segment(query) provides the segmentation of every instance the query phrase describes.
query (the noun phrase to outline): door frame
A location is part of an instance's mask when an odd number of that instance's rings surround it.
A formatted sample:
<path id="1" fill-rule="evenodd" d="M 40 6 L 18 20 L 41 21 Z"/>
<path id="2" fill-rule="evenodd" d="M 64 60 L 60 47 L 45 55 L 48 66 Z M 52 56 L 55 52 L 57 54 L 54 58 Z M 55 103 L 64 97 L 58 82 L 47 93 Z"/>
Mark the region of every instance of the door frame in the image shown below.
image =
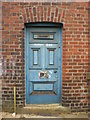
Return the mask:
<path id="1" fill-rule="evenodd" d="M 48 22 L 35 22 L 33 23 L 27 23 L 24 25 L 25 31 L 25 105 L 27 105 L 26 100 L 27 98 L 28 100 L 27 89 L 27 64 L 26 66 L 27 62 L 28 53 L 27 48 L 27 40 L 29 39 L 27 33 L 28 35 L 28 31 L 27 28 L 34 27 L 32 28 L 37 27 L 49 27 L 52 28 L 50 27 L 60 28 L 60 49 L 61 53 L 60 51 L 61 59 L 61 64 L 60 68 L 61 66 L 60 75 L 60 84 L 61 82 L 60 86 L 61 90 L 60 88 L 61 99 L 60 97 L 60 103 L 62 103 L 62 59 L 63 55 L 62 57 L 63 51 L 62 52 L 63 48 L 63 23 Z"/>

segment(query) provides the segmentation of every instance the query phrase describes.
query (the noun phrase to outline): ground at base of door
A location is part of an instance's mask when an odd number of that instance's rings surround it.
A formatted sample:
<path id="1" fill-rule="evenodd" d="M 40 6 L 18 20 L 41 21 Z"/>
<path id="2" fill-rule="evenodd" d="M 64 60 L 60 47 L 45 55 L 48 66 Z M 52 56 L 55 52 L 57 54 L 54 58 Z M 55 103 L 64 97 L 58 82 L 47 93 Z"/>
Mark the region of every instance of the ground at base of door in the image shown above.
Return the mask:
<path id="1" fill-rule="evenodd" d="M 6 112 L 2 112 L 2 114 L 1 112 L 2 118 L 88 118 L 88 113 L 84 112 L 74 112 L 70 114 L 67 114 L 65 113 L 66 114 L 62 113 L 60 115 L 56 116 L 46 116 L 31 114 L 16 114 L 15 116 L 11 113 Z"/>

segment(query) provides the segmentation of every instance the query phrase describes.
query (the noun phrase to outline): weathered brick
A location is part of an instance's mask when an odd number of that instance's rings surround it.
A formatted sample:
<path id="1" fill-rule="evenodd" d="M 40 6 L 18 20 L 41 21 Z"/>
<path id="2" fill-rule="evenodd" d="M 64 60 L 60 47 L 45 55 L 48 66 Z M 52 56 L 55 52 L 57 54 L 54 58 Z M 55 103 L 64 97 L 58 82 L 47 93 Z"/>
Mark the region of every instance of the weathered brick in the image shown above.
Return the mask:
<path id="1" fill-rule="evenodd" d="M 88 72 L 88 41 L 88 3 L 52 3 L 52 4 L 48 2 L 44 3 L 30 2 L 32 3 L 24 2 L 8 2 L 3 2 L 2 5 L 2 37 L 3 39 L 2 44 L 3 52 L 2 50 L 3 61 L 5 55 L 7 59 L 6 69 L 7 67 L 7 75 L 3 74 L 2 88 L 3 98 L 3 103 L 5 102 L 12 101 L 13 87 L 15 81 L 16 81 L 17 93 L 17 106 L 24 106 L 25 104 L 25 40 L 24 36 L 25 32 L 24 27 L 24 23 L 37 22 L 55 22 L 59 23 L 64 22 L 63 27 L 63 51 L 62 78 L 62 105 L 66 106 L 70 106 L 72 109 L 77 111 L 78 107 L 82 109 L 87 108 L 88 102 L 88 88 L 86 76 L 86 72 Z M 11 57 L 14 58 L 15 56 L 14 66 L 10 66 L 9 62 L 13 63 Z M 4 61 L 3 63 L 3 71 L 5 66 Z M 86 95 L 82 96 L 83 92 Z M 84 100 L 82 104 L 81 100 Z M 11 73 L 14 71 L 16 73 Z M 81 86 L 83 86 L 83 90 L 82 88 Z"/>

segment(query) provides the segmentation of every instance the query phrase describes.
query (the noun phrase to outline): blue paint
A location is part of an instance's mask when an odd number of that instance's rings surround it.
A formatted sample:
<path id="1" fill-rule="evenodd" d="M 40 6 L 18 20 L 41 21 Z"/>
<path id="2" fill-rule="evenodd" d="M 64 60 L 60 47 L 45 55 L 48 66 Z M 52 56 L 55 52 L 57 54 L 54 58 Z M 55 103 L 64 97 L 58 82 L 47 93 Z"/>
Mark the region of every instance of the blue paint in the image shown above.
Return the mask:
<path id="1" fill-rule="evenodd" d="M 53 65 L 54 63 L 54 50 L 50 50 L 49 55 L 49 64 Z"/>
<path id="2" fill-rule="evenodd" d="M 36 65 L 38 64 L 38 50 L 34 50 L 33 53 L 33 64 Z"/>
<path id="3" fill-rule="evenodd" d="M 51 90 L 49 91 L 53 90 L 53 84 L 49 84 L 45 83 L 47 84 L 43 83 L 35 83 L 34 86 L 34 90 L 41 90 L 39 91 L 44 90 L 44 91 Z"/>
<path id="4" fill-rule="evenodd" d="M 59 103 L 61 102 L 62 84 L 62 27 L 59 28 L 54 26 L 56 24 L 52 24 L 53 28 L 51 28 L 50 29 L 51 23 L 49 27 L 41 27 L 34 28 L 32 23 L 32 27 L 30 27 L 26 26 L 25 33 L 25 65 L 26 89 L 26 104 L 42 104 L 55 103 Z M 51 34 L 53 33 L 54 37 L 54 39 L 43 39 L 43 40 L 41 39 L 46 37 L 44 36 L 43 37 L 43 33 L 46 35 L 46 33 Z M 37 34 L 37 33 L 41 35 L 40 38 L 36 39 L 36 37 L 34 40 L 33 34 Z M 39 24 L 39 26 L 46 26 L 46 24 Z M 43 94 L 40 94 L 40 92 L 43 92 Z M 46 36 L 48 38 L 50 36 Z M 39 76 L 42 75 L 42 77 Z M 39 95 L 38 93 L 39 91 Z M 41 74 L 42 73 L 44 74 Z"/>

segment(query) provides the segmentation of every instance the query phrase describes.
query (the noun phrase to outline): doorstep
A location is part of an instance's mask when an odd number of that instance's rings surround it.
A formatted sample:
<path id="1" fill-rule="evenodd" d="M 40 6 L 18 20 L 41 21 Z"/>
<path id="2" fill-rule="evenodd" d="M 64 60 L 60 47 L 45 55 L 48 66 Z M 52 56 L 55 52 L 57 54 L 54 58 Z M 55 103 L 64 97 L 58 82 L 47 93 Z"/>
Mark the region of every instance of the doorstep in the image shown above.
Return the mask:
<path id="1" fill-rule="evenodd" d="M 30 105 L 26 105 L 26 106 L 22 108 L 18 108 L 17 111 L 17 113 L 22 114 L 31 114 L 43 116 L 58 116 L 62 113 L 66 113 L 67 114 L 71 113 L 71 112 L 70 108 L 66 107 L 61 106 L 63 105 L 57 104 L 28 104 Z"/>

